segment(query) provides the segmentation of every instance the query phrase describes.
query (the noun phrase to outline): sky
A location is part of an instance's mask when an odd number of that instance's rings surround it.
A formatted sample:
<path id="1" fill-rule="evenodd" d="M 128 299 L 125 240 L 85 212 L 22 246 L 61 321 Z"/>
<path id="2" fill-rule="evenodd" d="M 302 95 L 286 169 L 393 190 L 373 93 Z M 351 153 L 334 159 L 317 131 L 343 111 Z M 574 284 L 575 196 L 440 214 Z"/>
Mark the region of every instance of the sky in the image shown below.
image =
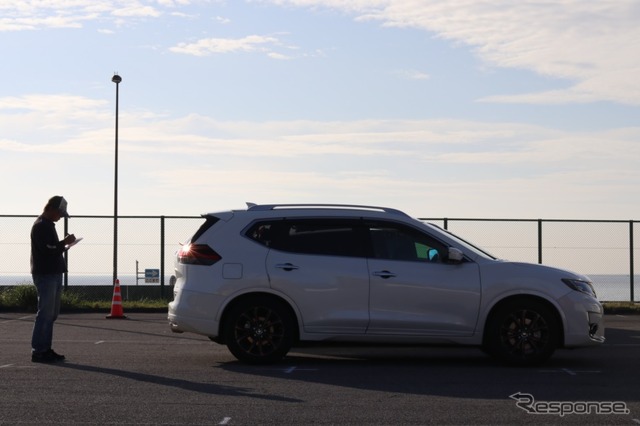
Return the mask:
<path id="1" fill-rule="evenodd" d="M 243 207 L 248 203 L 343 203 L 395 207 L 417 217 L 640 220 L 640 4 L 637 0 L 556 0 L 552 1 L 470 0 L 157 0 L 153 1 L 53 0 L 0 0 L 0 140 L 1 214 L 38 214 L 50 196 L 65 195 L 71 215 L 113 215 L 114 209 L 116 90 L 118 95 L 118 215 L 191 215 Z M 117 87 L 111 80 L 116 72 L 123 80 Z"/>

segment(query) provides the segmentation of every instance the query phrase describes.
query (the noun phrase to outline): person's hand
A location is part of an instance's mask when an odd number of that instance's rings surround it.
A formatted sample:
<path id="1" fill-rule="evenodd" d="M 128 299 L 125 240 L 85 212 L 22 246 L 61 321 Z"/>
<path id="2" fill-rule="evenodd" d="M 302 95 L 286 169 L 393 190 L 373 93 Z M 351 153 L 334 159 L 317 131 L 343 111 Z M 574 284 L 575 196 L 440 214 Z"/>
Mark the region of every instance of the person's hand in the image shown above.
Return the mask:
<path id="1" fill-rule="evenodd" d="M 72 243 L 76 241 L 76 238 L 74 234 L 70 234 L 66 236 L 63 241 L 65 245 L 71 244 Z"/>

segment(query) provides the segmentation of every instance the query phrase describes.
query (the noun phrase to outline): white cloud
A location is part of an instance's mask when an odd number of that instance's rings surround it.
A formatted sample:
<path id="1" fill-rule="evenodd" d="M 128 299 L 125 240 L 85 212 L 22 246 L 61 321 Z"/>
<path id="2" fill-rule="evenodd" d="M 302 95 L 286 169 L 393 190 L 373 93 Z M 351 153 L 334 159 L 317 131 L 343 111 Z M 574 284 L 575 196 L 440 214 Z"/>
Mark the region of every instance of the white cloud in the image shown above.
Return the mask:
<path id="1" fill-rule="evenodd" d="M 18 31 L 31 30 L 41 28 L 82 28 L 82 22 L 88 18 L 77 16 L 73 17 L 59 16 L 47 16 L 45 17 L 29 17 L 12 19 L 14 18 L 0 18 L 0 32 L 11 31 Z"/>
<path id="2" fill-rule="evenodd" d="M 139 4 L 134 3 L 120 8 L 115 9 L 112 13 L 114 16 L 121 17 L 157 17 L 162 14 L 156 9 L 150 6 L 146 6 Z"/>
<path id="3" fill-rule="evenodd" d="M 405 79 L 414 80 L 427 80 L 431 77 L 427 73 L 417 70 L 412 69 L 408 70 L 399 70 L 394 73 L 401 78 Z"/>
<path id="4" fill-rule="evenodd" d="M 471 47 L 487 65 L 528 70 L 558 79 L 566 88 L 526 93 L 510 93 L 483 97 L 483 102 L 554 104 L 611 101 L 632 105 L 640 105 L 640 52 L 636 40 L 640 40 L 640 11 L 635 0 L 603 0 L 595 2 L 575 0 L 516 2 L 509 0 L 449 0 L 261 0 L 280 6 L 294 6 L 310 8 L 325 7 L 352 14 L 358 22 L 380 22 L 382 26 L 418 28 L 454 42 Z M 34 30 L 46 28 L 80 28 L 88 21 L 113 21 L 117 26 L 141 18 L 157 18 L 166 14 L 176 17 L 192 11 L 193 3 L 186 0 L 177 1 L 165 0 L 159 1 L 52 0 L 45 2 L 0 1 L 0 32 Z M 204 38 L 192 43 L 181 43 L 170 48 L 172 52 L 201 56 L 219 53 L 260 51 L 275 59 L 288 59 L 287 54 L 273 50 L 280 42 L 272 37 L 255 35 L 236 39 L 222 38 Z M 410 78 L 425 79 L 427 74 L 414 72 Z"/>
<path id="5" fill-rule="evenodd" d="M 519 123 L 487 123 L 459 120 L 261 121 L 220 121 L 194 114 L 170 119 L 149 112 L 124 109 L 120 114 L 119 144 L 122 179 L 128 183 L 122 189 L 123 197 L 133 197 L 127 205 L 140 206 L 134 199 L 142 191 L 168 199 L 176 206 L 189 205 L 189 211 L 161 211 L 165 214 L 201 213 L 197 210 L 216 207 L 206 200 L 215 200 L 223 208 L 248 200 L 260 202 L 337 202 L 390 205 L 420 214 L 465 216 L 465 206 L 475 206 L 466 216 L 550 216 L 555 203 L 563 206 L 562 212 L 579 217 L 608 217 L 607 208 L 630 215 L 629 200 L 639 198 L 640 178 L 636 163 L 640 155 L 640 126 L 595 132 L 564 131 Z M 24 183 L 33 180 L 24 164 L 46 153 L 47 161 L 38 165 L 40 175 L 46 176 L 62 164 L 74 164 L 85 181 L 82 186 L 108 186 L 112 170 L 113 140 L 113 112 L 105 101 L 69 95 L 35 95 L 0 98 L 0 126 L 3 130 L 0 148 L 4 174 Z M 89 198 L 78 201 L 78 210 L 86 213 L 94 211 Z"/>
<path id="6" fill-rule="evenodd" d="M 106 0 L 78 0 L 18 1 L 6 0 L 0 2 L 0 32 L 32 30 L 51 28 L 81 28 L 86 21 L 103 21 L 113 17 L 117 19 L 130 18 L 142 18 L 151 17 L 156 18 L 161 15 L 161 11 L 151 5 L 139 1 L 125 0 L 110 1 Z M 166 7 L 185 6 L 189 2 L 173 2 L 159 1 L 158 5 Z"/>
<path id="7" fill-rule="evenodd" d="M 241 38 L 234 39 L 226 38 L 211 38 L 201 39 L 193 43 L 180 43 L 176 46 L 170 48 L 169 50 L 175 53 L 179 53 L 188 54 L 196 56 L 206 56 L 212 54 L 218 54 L 236 52 L 241 52 L 264 51 L 271 53 L 269 47 L 271 45 L 275 45 L 279 44 L 278 39 L 268 36 L 251 35 Z"/>
<path id="8" fill-rule="evenodd" d="M 279 53 L 273 52 L 269 52 L 268 51 L 267 56 L 273 59 L 282 60 L 287 60 L 291 58 L 292 57 Z"/>
<path id="9" fill-rule="evenodd" d="M 182 155 L 197 158 L 216 156 L 252 159 L 308 159 L 310 165 L 320 156 L 378 160 L 384 158 L 391 164 L 436 164 L 440 168 L 465 164 L 475 166 L 502 168 L 520 165 L 527 167 L 535 164 L 543 169 L 554 170 L 561 166 L 564 170 L 597 170 L 615 163 L 623 170 L 640 156 L 640 127 L 587 133 L 555 130 L 539 126 L 511 123 L 484 123 L 460 120 L 370 120 L 348 121 L 220 121 L 194 114 L 175 119 L 168 119 L 142 111 L 120 111 L 120 137 L 124 151 L 173 156 Z M 84 153 L 95 153 L 110 149 L 113 137 L 113 114 L 106 101 L 66 95 L 30 95 L 0 98 L 0 124 L 4 133 L 0 148 L 4 152 L 32 150 Z M 366 164 L 349 163 L 357 171 Z"/>
<path id="10" fill-rule="evenodd" d="M 539 74 L 567 80 L 568 87 L 564 90 L 535 93 L 486 97 L 484 101 L 501 102 L 568 103 L 604 100 L 636 105 L 640 105 L 640 81 L 637 77 L 640 66 L 640 52 L 636 40 L 640 40 L 640 11 L 635 0 L 605 0 L 594 2 L 574 0 L 515 2 L 508 0 L 484 0 L 480 1 L 458 0 L 445 1 L 429 0 L 340 1 L 336 0 L 275 0 L 270 3 L 293 5 L 304 7 L 327 7 L 353 13 L 358 21 L 378 21 L 387 26 L 416 28 L 436 33 L 440 37 L 473 47 L 478 55 L 492 66 L 532 70 Z"/>
<path id="11" fill-rule="evenodd" d="M 76 114 L 83 114 L 83 110 L 104 106 L 107 102 L 103 100 L 90 99 L 85 97 L 72 95 L 41 95 L 35 94 L 29 95 L 0 98 L 0 110 L 7 110 L 5 111 L 18 110 L 38 111 L 47 112 L 58 112 L 64 117 L 72 117 Z"/>
<path id="12" fill-rule="evenodd" d="M 216 22 L 220 23 L 225 25 L 230 23 L 232 21 L 228 18 L 220 16 L 217 16 L 214 18 Z"/>

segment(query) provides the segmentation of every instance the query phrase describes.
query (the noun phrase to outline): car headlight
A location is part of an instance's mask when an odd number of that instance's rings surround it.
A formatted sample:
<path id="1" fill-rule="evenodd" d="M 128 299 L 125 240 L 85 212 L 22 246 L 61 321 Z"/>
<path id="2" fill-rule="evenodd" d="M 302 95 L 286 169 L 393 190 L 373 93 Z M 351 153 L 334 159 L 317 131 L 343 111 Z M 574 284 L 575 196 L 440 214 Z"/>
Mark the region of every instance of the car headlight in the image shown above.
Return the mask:
<path id="1" fill-rule="evenodd" d="M 562 280 L 568 287 L 572 289 L 589 295 L 596 298 L 596 293 L 591 283 L 592 282 L 576 279 L 563 278 Z"/>

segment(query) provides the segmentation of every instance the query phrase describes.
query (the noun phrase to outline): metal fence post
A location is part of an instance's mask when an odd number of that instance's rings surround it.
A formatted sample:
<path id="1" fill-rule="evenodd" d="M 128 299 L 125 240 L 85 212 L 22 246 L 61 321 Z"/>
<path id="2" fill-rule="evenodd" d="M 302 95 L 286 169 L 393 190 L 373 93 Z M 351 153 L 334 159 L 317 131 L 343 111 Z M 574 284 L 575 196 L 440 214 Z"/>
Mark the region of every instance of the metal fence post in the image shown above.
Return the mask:
<path id="1" fill-rule="evenodd" d="M 634 230 L 633 224 L 634 224 L 633 220 L 630 220 L 629 225 L 629 231 L 630 245 L 629 243 L 630 251 L 630 301 L 633 302 L 634 300 L 634 274 L 635 276 L 634 267 Z"/>
<path id="2" fill-rule="evenodd" d="M 538 219 L 538 263 L 542 265 L 542 219 Z"/>
<path id="3" fill-rule="evenodd" d="M 165 216 L 160 216 L 161 228 L 160 251 L 160 293 L 162 299 L 165 295 L 164 289 L 165 281 Z"/>
<path id="4" fill-rule="evenodd" d="M 65 238 L 68 233 L 68 217 L 64 217 L 64 225 L 63 234 Z M 68 285 L 68 272 L 63 273 L 63 283 L 65 290 L 67 289 Z M 68 255 L 69 251 L 65 249 L 63 257 L 64 255 L 65 269 L 69 270 L 68 269 Z"/>

